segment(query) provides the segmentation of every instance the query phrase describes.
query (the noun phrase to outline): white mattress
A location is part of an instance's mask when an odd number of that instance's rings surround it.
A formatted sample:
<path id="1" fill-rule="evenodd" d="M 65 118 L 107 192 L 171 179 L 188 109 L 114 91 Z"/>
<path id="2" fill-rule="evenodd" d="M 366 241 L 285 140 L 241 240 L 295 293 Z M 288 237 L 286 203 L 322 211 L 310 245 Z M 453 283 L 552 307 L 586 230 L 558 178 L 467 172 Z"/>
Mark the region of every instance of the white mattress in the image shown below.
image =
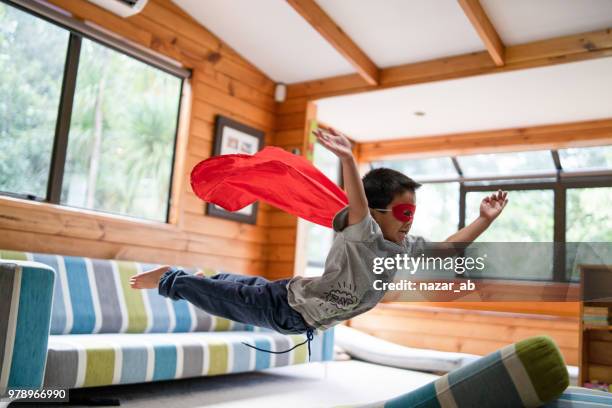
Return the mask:
<path id="1" fill-rule="evenodd" d="M 337 325 L 335 333 L 335 343 L 353 358 L 382 365 L 406 369 L 433 372 L 448 372 L 466 365 L 480 358 L 481 356 L 471 354 L 439 351 L 435 350 L 414 348 L 404 346 L 381 339 L 343 325 Z"/>

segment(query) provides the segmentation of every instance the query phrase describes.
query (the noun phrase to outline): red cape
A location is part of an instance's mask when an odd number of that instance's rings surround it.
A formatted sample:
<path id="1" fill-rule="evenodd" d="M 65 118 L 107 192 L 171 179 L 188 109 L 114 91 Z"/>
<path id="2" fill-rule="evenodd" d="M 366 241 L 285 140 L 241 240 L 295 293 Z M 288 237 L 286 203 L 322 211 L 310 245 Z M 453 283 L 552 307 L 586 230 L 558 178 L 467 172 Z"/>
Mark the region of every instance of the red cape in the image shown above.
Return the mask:
<path id="1" fill-rule="evenodd" d="M 253 155 L 241 154 L 231 154 L 212 157 L 197 164 L 191 172 L 191 186 L 196 195 L 204 201 L 216 204 L 228 211 L 237 211 L 258 200 L 264 201 L 273 206 L 311 222 L 331 228 L 334 215 L 348 204 L 348 199 L 344 191 L 335 184 L 303 157 L 295 155 L 277 147 L 269 146 Z"/>

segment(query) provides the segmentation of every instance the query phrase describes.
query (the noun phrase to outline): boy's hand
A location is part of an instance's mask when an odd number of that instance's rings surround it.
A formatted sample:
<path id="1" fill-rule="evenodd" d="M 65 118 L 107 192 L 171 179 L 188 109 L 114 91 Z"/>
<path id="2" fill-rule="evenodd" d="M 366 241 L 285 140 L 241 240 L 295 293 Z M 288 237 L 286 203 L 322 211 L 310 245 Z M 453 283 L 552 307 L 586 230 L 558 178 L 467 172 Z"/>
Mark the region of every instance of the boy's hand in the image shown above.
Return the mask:
<path id="1" fill-rule="evenodd" d="M 338 131 L 334 129 L 330 128 L 328 132 L 321 129 L 318 129 L 314 131 L 318 141 L 326 148 L 335 154 L 341 159 L 352 158 L 352 152 L 351 143 L 345 135 Z"/>
<path id="2" fill-rule="evenodd" d="M 498 192 L 494 193 L 489 196 L 485 197 L 482 201 L 480 207 L 480 216 L 489 221 L 490 222 L 494 220 L 502 211 L 508 202 L 507 196 L 507 192 L 498 189 Z"/>

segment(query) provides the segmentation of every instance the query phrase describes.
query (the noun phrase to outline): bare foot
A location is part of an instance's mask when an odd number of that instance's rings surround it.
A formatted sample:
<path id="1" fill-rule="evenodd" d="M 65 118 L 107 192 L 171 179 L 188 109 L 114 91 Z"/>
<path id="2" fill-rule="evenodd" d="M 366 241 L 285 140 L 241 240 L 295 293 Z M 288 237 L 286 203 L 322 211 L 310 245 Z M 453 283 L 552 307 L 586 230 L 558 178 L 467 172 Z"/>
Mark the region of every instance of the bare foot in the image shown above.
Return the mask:
<path id="1" fill-rule="evenodd" d="M 163 266 L 158 268 L 144 272 L 140 274 L 132 276 L 130 279 L 130 284 L 131 288 L 136 289 L 152 289 L 158 287 L 159 279 L 164 273 L 170 269 L 170 266 Z"/>

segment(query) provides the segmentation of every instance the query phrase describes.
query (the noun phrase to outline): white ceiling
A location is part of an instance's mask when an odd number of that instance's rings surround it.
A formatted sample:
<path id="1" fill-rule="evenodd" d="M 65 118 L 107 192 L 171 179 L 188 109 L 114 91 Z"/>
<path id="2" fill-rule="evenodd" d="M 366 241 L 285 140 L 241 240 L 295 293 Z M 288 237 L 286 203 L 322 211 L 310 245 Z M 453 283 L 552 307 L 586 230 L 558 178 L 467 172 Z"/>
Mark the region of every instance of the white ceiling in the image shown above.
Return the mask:
<path id="1" fill-rule="evenodd" d="M 561 123 L 612 117 L 612 57 L 602 59 L 545 67 L 422 84 L 352 95 L 329 98 L 318 101 L 318 119 L 341 130 L 360 142 L 399 138 Z M 415 111 L 424 111 L 426 116 L 414 116 Z"/>
<path id="2" fill-rule="evenodd" d="M 323 9 L 362 50 L 381 68 L 408 63 L 484 50 L 485 47 L 456 0 L 343 0 L 315 0 Z"/>
<path id="3" fill-rule="evenodd" d="M 172 0 L 214 34 L 232 47 L 246 59 L 261 70 L 276 82 L 291 83 L 355 72 L 351 65 L 312 27 L 284 0 Z"/>
<path id="4" fill-rule="evenodd" d="M 284 0 L 172 0 L 276 82 L 292 83 L 356 72 L 336 50 L 320 35 Z M 330 16 L 380 68 L 476 51 L 485 49 L 477 35 L 455 0 L 315 0 Z M 612 0 L 481 0 L 483 7 L 506 45 L 510 45 L 605 28 L 612 27 Z"/>
<path id="5" fill-rule="evenodd" d="M 513 45 L 517 44 L 607 28 L 612 26 L 612 0 L 480 0 L 483 8 L 505 45 Z"/>

